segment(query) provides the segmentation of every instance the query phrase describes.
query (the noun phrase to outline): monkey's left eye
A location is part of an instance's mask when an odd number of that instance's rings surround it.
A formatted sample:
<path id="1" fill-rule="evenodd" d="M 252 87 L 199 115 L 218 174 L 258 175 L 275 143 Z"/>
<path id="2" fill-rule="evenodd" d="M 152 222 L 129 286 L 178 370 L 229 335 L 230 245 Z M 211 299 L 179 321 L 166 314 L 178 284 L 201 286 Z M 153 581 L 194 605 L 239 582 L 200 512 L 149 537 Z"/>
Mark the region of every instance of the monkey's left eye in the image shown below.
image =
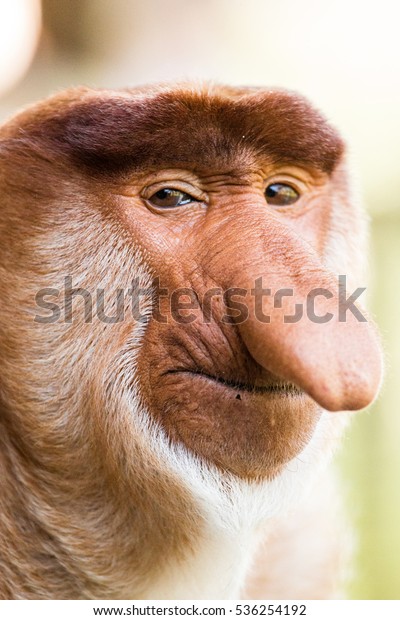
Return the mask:
<path id="1" fill-rule="evenodd" d="M 186 205 L 192 202 L 199 202 L 190 195 L 182 191 L 172 188 L 163 188 L 152 195 L 148 200 L 152 205 L 163 208 L 172 208 Z"/>
<path id="2" fill-rule="evenodd" d="M 290 205 L 294 203 L 300 198 L 300 194 L 290 185 L 283 183 L 271 183 L 267 188 L 265 192 L 266 199 L 267 203 L 272 205 L 279 206 L 283 206 Z"/>

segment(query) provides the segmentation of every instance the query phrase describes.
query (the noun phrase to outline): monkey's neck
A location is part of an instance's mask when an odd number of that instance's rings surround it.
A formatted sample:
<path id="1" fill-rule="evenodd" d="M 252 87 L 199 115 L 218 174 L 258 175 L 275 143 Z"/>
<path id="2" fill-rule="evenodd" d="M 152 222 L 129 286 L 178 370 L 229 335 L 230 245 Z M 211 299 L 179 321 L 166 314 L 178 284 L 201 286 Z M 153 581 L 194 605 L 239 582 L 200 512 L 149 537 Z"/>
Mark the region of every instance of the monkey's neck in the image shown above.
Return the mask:
<path id="1" fill-rule="evenodd" d="M 254 549 L 258 536 L 252 531 L 237 532 L 235 536 L 220 531 L 210 533 L 197 542 L 197 549 L 187 555 L 187 557 L 172 564 L 147 590 L 142 593 L 142 598 L 155 600 L 172 599 L 239 599 L 244 586 L 245 578 L 254 555 Z"/>
<path id="2" fill-rule="evenodd" d="M 52 507 L 47 525 L 41 516 L 29 514 L 21 507 L 17 520 L 21 525 L 29 523 L 28 537 L 17 530 L 20 525 L 13 526 L 13 539 L 7 538 L 10 550 L 4 549 L 7 561 L 12 556 L 9 580 L 12 589 L 7 592 L 0 576 L 0 594 L 7 598 L 83 599 L 229 599 L 240 598 L 246 575 L 253 556 L 255 536 L 253 531 L 236 532 L 236 536 L 219 531 L 209 531 L 183 545 L 181 532 L 174 537 L 173 531 L 179 524 L 179 512 L 169 532 L 162 526 L 157 532 L 157 525 L 152 524 L 148 530 L 145 522 L 137 523 L 138 531 L 132 523 L 128 524 L 122 518 L 110 523 L 108 516 L 103 523 L 101 511 L 91 514 L 92 526 L 88 526 L 88 521 L 82 513 L 79 520 Z M 45 514 L 49 507 L 46 501 L 46 505 L 36 506 L 36 512 Z M 165 544 L 161 543 L 158 536 L 161 530 L 166 538 Z M 20 566 L 25 568 L 24 574 L 20 575 Z M 13 521 L 8 517 L 9 524 Z"/>
<path id="3" fill-rule="evenodd" d="M 0 454 L 0 470 L 2 485 L 0 512 L 0 536 L 4 542 L 0 551 L 0 565 L 5 567 L 0 572 L 0 598 L 89 599 L 139 599 L 238 598 L 252 554 L 254 534 L 251 529 L 233 533 L 206 526 L 191 498 L 178 486 L 160 487 L 160 479 L 148 477 L 146 488 L 118 488 L 118 481 L 112 490 L 109 480 L 106 485 L 101 472 L 91 472 L 90 480 L 74 474 L 69 481 L 67 472 L 62 480 L 57 472 L 34 470 L 32 463 L 26 466 L 7 441 L 8 448 Z"/>

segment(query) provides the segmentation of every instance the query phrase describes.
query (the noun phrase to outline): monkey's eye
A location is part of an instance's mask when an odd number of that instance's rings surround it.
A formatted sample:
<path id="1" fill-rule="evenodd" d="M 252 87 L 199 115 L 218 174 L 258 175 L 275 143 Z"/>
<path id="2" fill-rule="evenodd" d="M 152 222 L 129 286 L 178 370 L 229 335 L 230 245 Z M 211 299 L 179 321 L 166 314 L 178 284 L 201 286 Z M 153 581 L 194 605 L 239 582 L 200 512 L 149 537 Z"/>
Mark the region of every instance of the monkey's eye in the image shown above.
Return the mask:
<path id="1" fill-rule="evenodd" d="M 300 198 L 300 194 L 291 186 L 287 184 L 283 183 L 271 183 L 267 188 L 265 192 L 266 199 L 267 203 L 272 205 L 279 206 L 285 206 L 290 205 L 294 203 Z"/>
<path id="2" fill-rule="evenodd" d="M 155 193 L 148 199 L 150 203 L 157 207 L 166 208 L 172 208 L 186 205 L 192 202 L 197 202 L 197 200 L 190 195 L 182 191 L 172 188 L 163 188 Z"/>

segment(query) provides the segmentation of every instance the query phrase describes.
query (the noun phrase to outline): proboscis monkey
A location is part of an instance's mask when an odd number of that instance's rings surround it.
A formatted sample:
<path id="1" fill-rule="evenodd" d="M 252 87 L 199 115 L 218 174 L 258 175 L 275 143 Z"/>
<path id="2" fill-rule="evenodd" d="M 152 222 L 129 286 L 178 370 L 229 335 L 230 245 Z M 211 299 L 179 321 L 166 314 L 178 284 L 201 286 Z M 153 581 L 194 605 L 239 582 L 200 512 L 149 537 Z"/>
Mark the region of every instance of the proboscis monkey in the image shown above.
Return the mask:
<path id="1" fill-rule="evenodd" d="M 320 598 L 333 596 L 339 562 L 333 522 L 334 498 L 327 498 L 328 484 L 321 475 L 351 411 L 363 408 L 373 400 L 380 382 L 380 349 L 374 327 L 357 304 L 361 289 L 357 289 L 364 257 L 364 217 L 350 194 L 343 143 L 333 127 L 301 97 L 282 91 L 211 86 L 167 86 L 118 91 L 75 89 L 58 95 L 23 111 L 1 127 L 0 138 L 0 593 L 2 598 L 269 598 Z"/>

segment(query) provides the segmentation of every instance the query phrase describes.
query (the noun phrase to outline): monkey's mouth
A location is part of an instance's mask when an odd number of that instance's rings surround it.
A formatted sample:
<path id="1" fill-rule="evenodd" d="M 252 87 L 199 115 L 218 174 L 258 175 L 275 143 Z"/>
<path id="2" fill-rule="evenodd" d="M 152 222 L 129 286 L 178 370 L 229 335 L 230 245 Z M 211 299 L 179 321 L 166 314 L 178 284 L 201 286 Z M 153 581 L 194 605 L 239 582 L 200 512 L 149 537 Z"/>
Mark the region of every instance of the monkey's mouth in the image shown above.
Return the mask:
<path id="1" fill-rule="evenodd" d="M 161 425 L 172 443 L 183 444 L 186 449 L 223 470 L 245 479 L 271 479 L 278 474 L 287 463 L 299 454 L 311 438 L 321 413 L 320 407 L 298 386 L 258 367 L 253 362 L 241 363 L 241 358 L 225 358 L 221 356 L 207 356 L 204 367 L 197 359 L 192 350 L 188 360 L 176 360 L 175 364 L 162 368 L 149 356 L 142 371 L 143 385 L 143 397 L 150 413 Z M 169 354 L 168 363 L 174 356 Z"/>
<path id="2" fill-rule="evenodd" d="M 244 371 L 241 376 L 227 369 L 226 374 L 220 367 L 219 372 L 189 365 L 166 369 L 158 375 L 158 379 L 153 385 L 150 409 L 162 424 L 171 442 L 180 443 L 197 455 L 210 461 L 223 471 L 228 471 L 240 477 L 249 479 L 272 478 L 280 472 L 287 462 L 299 454 L 311 437 L 320 415 L 320 408 L 295 384 L 284 381 L 273 375 L 268 376 Z"/>
<path id="3" fill-rule="evenodd" d="M 304 395 L 304 391 L 294 384 L 281 380 L 276 380 L 272 381 L 267 384 L 259 385 L 256 383 L 250 383 L 210 374 L 201 369 L 191 370 L 183 368 L 169 369 L 162 375 L 187 375 L 188 379 L 190 376 L 197 377 L 205 381 L 213 382 L 240 394 L 240 392 L 246 392 L 250 394 L 263 394 L 267 395 L 276 394 L 295 397 Z"/>

